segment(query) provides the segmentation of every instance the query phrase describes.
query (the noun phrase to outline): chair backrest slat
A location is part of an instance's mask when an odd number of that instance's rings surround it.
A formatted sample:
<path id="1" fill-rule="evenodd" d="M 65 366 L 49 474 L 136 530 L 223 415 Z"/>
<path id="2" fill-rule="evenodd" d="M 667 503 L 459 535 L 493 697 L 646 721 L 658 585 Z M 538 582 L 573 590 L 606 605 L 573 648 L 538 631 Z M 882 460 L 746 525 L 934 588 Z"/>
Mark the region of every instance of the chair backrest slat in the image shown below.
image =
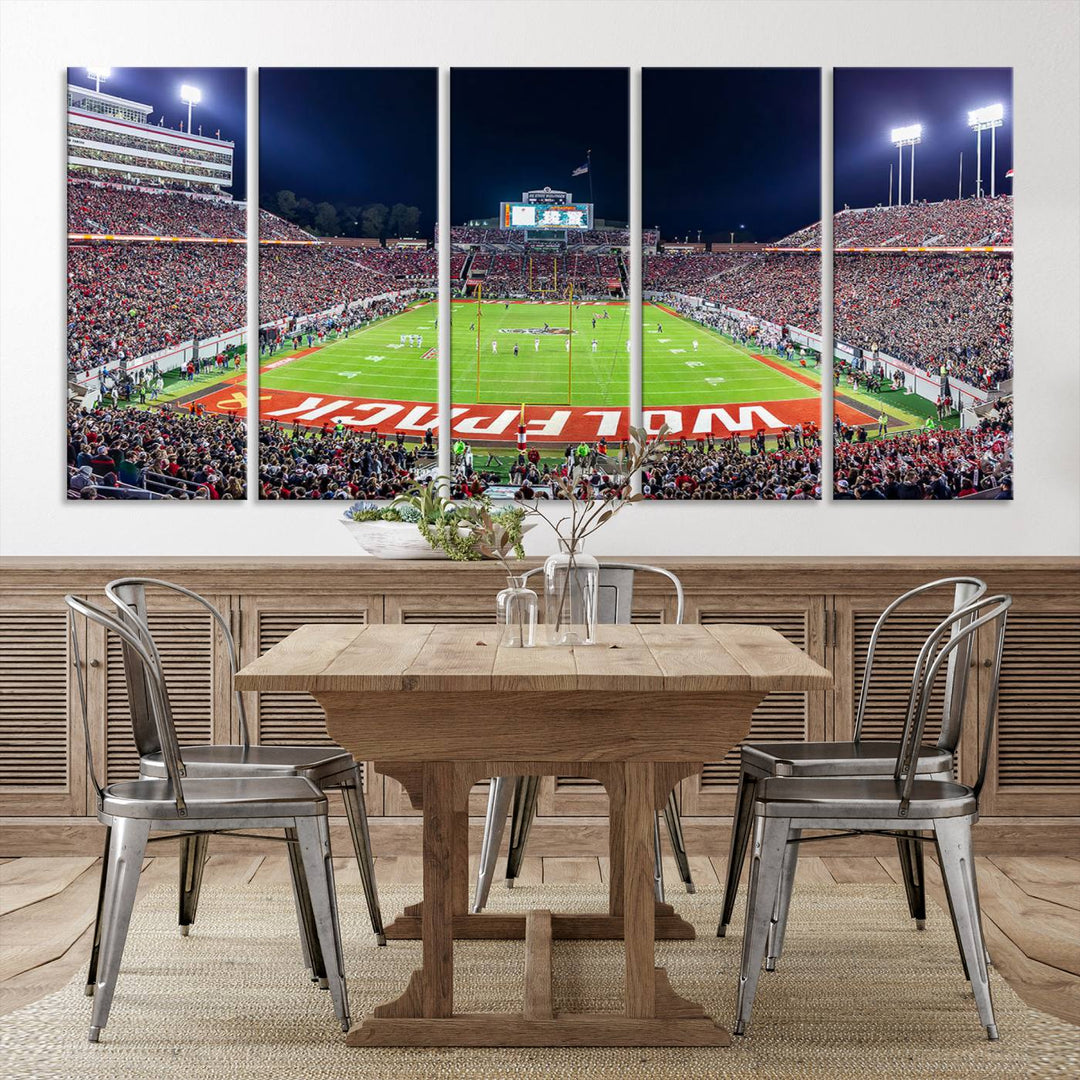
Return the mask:
<path id="1" fill-rule="evenodd" d="M 901 813 L 905 813 L 917 773 L 919 750 L 935 684 L 952 659 L 960 652 L 970 655 L 974 640 L 981 627 L 992 624 L 994 637 L 994 660 L 992 681 L 984 706 L 986 712 L 979 775 L 975 788 L 976 794 L 981 789 L 985 776 L 996 715 L 1000 669 L 1008 611 L 1013 602 L 1011 596 L 1000 594 L 977 600 L 954 612 L 934 628 L 920 651 L 915 667 L 915 682 L 894 771 L 901 790 Z"/>
<path id="2" fill-rule="evenodd" d="M 160 579 L 138 577 L 129 577 L 114 580 L 106 585 L 105 591 L 123 617 L 134 616 L 140 620 L 146 633 L 150 634 L 147 594 L 147 587 L 167 590 L 185 597 L 204 608 L 210 615 L 223 637 L 231 676 L 235 676 L 239 668 L 238 654 L 234 637 L 228 622 L 218 609 L 205 598 L 182 585 Z M 241 743 L 245 749 L 251 745 L 243 695 L 234 688 L 234 696 L 239 724 Z"/>
<path id="3" fill-rule="evenodd" d="M 69 609 L 100 625 L 109 633 L 116 634 L 127 648 L 123 651 L 126 665 L 129 659 L 136 669 L 132 674 L 125 670 L 128 686 L 144 687 L 147 694 L 151 716 L 155 724 L 167 777 L 171 786 L 178 814 L 185 817 L 186 813 L 182 782 L 184 771 L 183 761 L 168 707 L 168 692 L 158 655 L 149 636 L 142 633 L 138 622 L 130 620 L 126 623 L 108 613 L 91 602 L 68 594 L 64 599 Z"/>
<path id="4" fill-rule="evenodd" d="M 649 573 L 664 577 L 672 583 L 676 596 L 676 624 L 683 624 L 685 602 L 682 584 L 676 575 L 662 568 L 644 564 L 636 564 L 602 560 L 599 564 L 598 607 L 597 620 L 599 624 L 630 624 L 632 620 L 635 577 L 636 573 Z M 543 572 L 543 567 L 537 567 L 530 570 L 523 576 L 526 580 Z"/>
<path id="5" fill-rule="evenodd" d="M 920 585 L 892 601 L 877 619 L 869 641 L 856 711 L 853 739 L 857 742 L 861 741 L 863 724 L 872 687 L 875 654 L 879 641 L 894 613 L 912 600 L 932 591 L 951 586 L 953 590 L 953 614 L 984 596 L 987 590 L 987 584 L 976 577 L 958 576 L 940 579 Z M 950 652 L 944 696 L 941 722 L 937 744 L 938 748 L 953 753 L 958 745 L 961 721 L 969 673 L 972 638 L 964 638 L 967 647 Z M 916 668 L 912 682 L 912 693 L 916 693 L 922 673 Z M 965 622 L 962 617 L 951 623 L 953 633 L 958 632 Z"/>
<path id="6" fill-rule="evenodd" d="M 145 667 L 138 659 L 131 644 L 122 639 L 121 646 L 130 718 L 137 750 L 140 757 L 161 752 L 157 726 L 152 713 L 151 694 Z M 119 620 L 129 627 L 140 638 L 142 629 L 149 634 L 148 617 L 145 588 L 135 583 L 129 583 L 116 591 L 122 603 L 113 598 Z"/>

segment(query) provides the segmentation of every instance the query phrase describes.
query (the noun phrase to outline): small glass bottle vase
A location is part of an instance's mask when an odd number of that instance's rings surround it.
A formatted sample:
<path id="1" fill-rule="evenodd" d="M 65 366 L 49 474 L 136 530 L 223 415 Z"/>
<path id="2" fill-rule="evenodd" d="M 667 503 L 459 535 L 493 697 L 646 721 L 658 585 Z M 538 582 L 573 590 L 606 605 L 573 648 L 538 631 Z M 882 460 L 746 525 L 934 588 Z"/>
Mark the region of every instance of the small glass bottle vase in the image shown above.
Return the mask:
<path id="1" fill-rule="evenodd" d="M 596 559 L 579 548 L 575 549 L 566 541 L 560 540 L 560 551 L 548 557 L 544 566 L 545 600 L 545 615 L 549 645 L 590 645 L 596 642 L 596 633 L 599 578 L 599 565 Z"/>
<path id="2" fill-rule="evenodd" d="M 523 577 L 511 577 L 507 587 L 497 594 L 496 601 L 498 625 L 502 628 L 501 646 L 511 648 L 528 648 L 534 646 L 538 611 L 538 598 L 535 592 L 525 586 Z"/>

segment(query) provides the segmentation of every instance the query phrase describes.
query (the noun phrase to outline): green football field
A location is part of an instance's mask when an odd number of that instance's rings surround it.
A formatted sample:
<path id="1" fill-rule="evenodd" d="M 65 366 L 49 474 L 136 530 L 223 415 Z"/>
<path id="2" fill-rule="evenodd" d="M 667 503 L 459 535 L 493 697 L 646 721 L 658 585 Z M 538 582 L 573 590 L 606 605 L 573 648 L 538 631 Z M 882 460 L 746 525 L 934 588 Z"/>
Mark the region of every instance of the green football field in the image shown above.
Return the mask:
<path id="1" fill-rule="evenodd" d="M 567 344 L 572 316 L 567 304 L 484 302 L 480 319 L 479 381 L 477 375 L 477 304 L 456 302 L 452 306 L 452 397 L 455 403 L 564 404 L 579 406 L 627 406 L 629 395 L 629 305 L 580 303 L 573 311 L 572 369 Z M 261 360 L 260 385 L 265 388 L 315 394 L 433 403 L 437 398 L 437 305 L 428 302 L 339 339 L 304 356 L 290 347 Z M 783 401 L 820 396 L 818 387 L 798 381 L 796 368 L 774 360 L 791 375 L 755 360 L 750 351 L 715 332 L 649 303 L 643 307 L 644 399 L 645 407 Z M 401 340 L 406 334 L 423 335 L 419 348 Z"/>
<path id="2" fill-rule="evenodd" d="M 667 309 L 645 303 L 643 314 L 643 401 L 645 408 L 717 403 L 731 404 L 782 401 L 820 396 L 820 389 L 793 378 L 798 369 L 772 356 L 773 361 L 793 374 L 786 374 L 754 359 L 752 352 L 709 328 L 671 314 Z"/>
<path id="3" fill-rule="evenodd" d="M 271 365 L 296 353 L 291 346 L 261 360 L 260 387 L 304 393 L 423 402 L 437 401 L 438 372 L 436 319 L 438 310 L 437 303 L 425 303 L 351 333 L 305 356 L 299 356 L 276 368 Z M 402 334 L 422 336 L 422 346 L 402 343 Z"/>
<path id="4" fill-rule="evenodd" d="M 456 403 L 566 404 L 582 406 L 627 406 L 629 398 L 629 307 L 625 304 L 576 303 L 572 313 L 567 302 L 549 304 L 487 301 L 478 306 L 475 302 L 455 302 L 452 306 L 452 399 Z"/>

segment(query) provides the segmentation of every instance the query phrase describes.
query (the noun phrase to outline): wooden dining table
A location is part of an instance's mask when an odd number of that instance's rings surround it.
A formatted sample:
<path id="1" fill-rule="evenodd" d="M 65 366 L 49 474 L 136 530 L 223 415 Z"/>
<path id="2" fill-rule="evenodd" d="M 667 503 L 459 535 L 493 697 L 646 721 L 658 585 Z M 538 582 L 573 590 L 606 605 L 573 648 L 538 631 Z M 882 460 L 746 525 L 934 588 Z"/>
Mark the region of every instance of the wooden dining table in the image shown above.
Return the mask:
<path id="1" fill-rule="evenodd" d="M 827 690 L 832 675 L 773 629 L 754 625 L 602 625 L 594 646 L 506 648 L 496 626 L 312 624 L 302 626 L 236 675 L 235 686 L 242 691 L 307 691 L 324 707 L 329 736 L 355 756 L 400 781 L 423 818 L 423 899 L 386 928 L 388 939 L 422 939 L 422 962 L 399 997 L 379 1006 L 347 1034 L 348 1044 L 432 1046 L 727 1045 L 731 1036 L 698 1005 L 672 991 L 665 969 L 655 966 L 655 939 L 693 939 L 694 928 L 654 895 L 654 820 L 676 784 L 723 757 L 749 733 L 753 711 L 769 692 Z M 610 882 L 607 911 L 582 914 L 533 910 L 526 913 L 469 913 L 468 795 L 475 782 L 496 775 L 585 776 L 603 784 L 609 797 Z M 624 1012 L 565 1013 L 552 1010 L 552 940 L 623 939 L 625 954 Z M 516 1013 L 459 1013 L 454 1010 L 453 943 L 462 939 L 524 940 L 525 972 L 522 1008 Z"/>

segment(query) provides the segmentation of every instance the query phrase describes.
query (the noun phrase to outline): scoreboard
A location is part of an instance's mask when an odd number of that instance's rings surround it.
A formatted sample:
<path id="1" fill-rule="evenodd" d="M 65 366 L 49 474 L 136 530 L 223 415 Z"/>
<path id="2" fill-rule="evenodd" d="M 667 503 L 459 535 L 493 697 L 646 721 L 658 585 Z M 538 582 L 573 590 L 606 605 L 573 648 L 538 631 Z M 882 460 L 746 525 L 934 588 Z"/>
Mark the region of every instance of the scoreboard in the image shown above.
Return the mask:
<path id="1" fill-rule="evenodd" d="M 508 229 L 550 230 L 587 230 L 591 228 L 592 214 L 592 205 L 587 203 L 551 204 L 505 202 L 501 204 L 500 218 L 501 228 Z"/>

